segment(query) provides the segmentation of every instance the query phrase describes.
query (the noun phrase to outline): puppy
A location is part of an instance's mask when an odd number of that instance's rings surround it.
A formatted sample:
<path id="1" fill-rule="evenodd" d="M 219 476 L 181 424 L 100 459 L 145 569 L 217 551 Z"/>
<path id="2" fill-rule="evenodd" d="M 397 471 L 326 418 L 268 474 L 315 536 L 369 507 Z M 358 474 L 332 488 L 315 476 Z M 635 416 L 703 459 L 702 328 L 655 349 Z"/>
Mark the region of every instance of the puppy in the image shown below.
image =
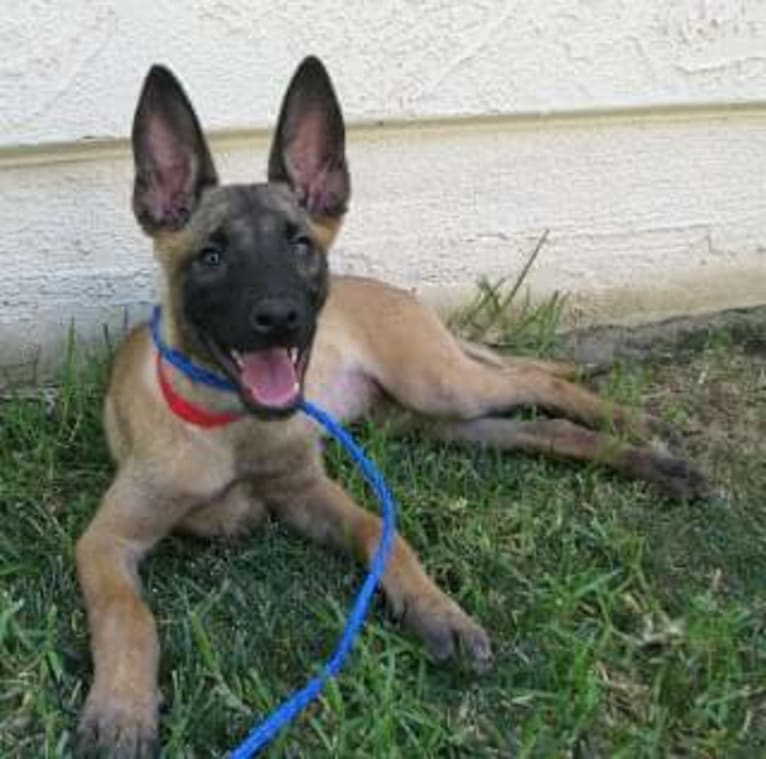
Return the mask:
<path id="1" fill-rule="evenodd" d="M 303 60 L 286 91 L 268 163 L 267 183 L 222 186 L 197 118 L 180 84 L 166 68 L 154 66 L 146 78 L 135 114 L 132 137 L 135 166 L 133 210 L 140 226 L 151 238 L 166 281 L 155 342 L 147 325 L 130 334 L 115 358 L 105 405 L 105 427 L 118 470 L 95 517 L 77 544 L 77 568 L 87 607 L 95 673 L 79 728 L 81 744 L 122 757 L 148 756 L 157 749 L 158 645 L 155 621 L 141 594 L 137 569 L 143 555 L 175 528 L 203 536 L 231 536 L 252 529 L 270 514 L 302 534 L 369 562 L 379 542 L 381 522 L 325 475 L 318 442 L 320 432 L 298 408 L 304 394 L 347 423 L 374 410 L 398 406 L 418 426 L 439 439 L 600 461 L 628 475 L 648 480 L 674 497 L 692 497 L 704 491 L 704 479 L 685 462 L 623 439 L 647 440 L 655 427 L 651 419 L 604 400 L 572 382 L 576 369 L 566 364 L 500 356 L 478 346 L 459 343 L 432 312 L 406 292 L 370 279 L 330 276 L 327 255 L 348 206 L 350 187 L 342 113 L 326 70 L 316 57 Z M 393 614 L 421 639 L 436 659 L 447 659 L 459 648 L 481 669 L 491 662 L 487 632 L 428 578 L 411 547 L 400 536 L 394 545 L 382 586 Z M 524 406 L 537 407 L 549 416 L 527 421 L 507 418 L 507 413 Z M 623 432 L 619 440 L 600 428 Z"/>

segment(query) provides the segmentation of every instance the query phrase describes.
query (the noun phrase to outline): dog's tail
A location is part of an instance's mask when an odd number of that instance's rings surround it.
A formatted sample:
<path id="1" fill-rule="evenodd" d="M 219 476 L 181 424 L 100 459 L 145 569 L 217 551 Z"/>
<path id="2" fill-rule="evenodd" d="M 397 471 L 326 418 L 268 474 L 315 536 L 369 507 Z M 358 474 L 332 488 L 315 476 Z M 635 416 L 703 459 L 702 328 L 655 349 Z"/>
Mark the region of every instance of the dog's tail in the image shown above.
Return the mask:
<path id="1" fill-rule="evenodd" d="M 470 358 L 480 363 L 498 368 L 502 368 L 510 365 L 510 357 L 505 357 L 487 346 L 466 340 L 460 339 L 459 343 L 464 353 Z"/>
<path id="2" fill-rule="evenodd" d="M 485 345 L 467 340 L 459 339 L 459 344 L 464 353 L 471 359 L 486 366 L 498 369 L 507 369 L 523 371 L 543 372 L 566 380 L 585 380 L 606 372 L 609 368 L 609 364 L 579 364 L 571 362 L 541 359 L 530 357 L 513 356 L 501 353 Z"/>

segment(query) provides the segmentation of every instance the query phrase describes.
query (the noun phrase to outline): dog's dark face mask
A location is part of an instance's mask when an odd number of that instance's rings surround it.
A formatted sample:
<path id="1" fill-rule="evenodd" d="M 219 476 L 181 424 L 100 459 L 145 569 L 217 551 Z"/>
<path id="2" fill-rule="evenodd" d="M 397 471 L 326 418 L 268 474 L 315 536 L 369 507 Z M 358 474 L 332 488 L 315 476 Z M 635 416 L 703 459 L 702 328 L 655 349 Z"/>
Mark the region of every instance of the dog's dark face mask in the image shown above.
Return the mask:
<path id="1" fill-rule="evenodd" d="M 193 255 L 187 258 L 177 275 L 187 340 L 197 352 L 206 351 L 237 384 L 244 402 L 255 412 L 279 414 L 293 410 L 301 398 L 301 390 L 319 313 L 327 294 L 328 270 L 326 257 L 312 239 L 310 227 L 291 206 L 291 197 L 268 185 L 215 190 L 209 204 L 223 203 L 227 209 L 220 223 L 201 237 Z"/>
<path id="2" fill-rule="evenodd" d="M 325 69 L 316 58 L 308 58 L 299 66 L 285 96 L 269 161 L 268 184 L 219 186 L 212 160 L 193 109 L 175 78 L 164 68 L 154 67 L 147 77 L 134 120 L 133 145 L 136 170 L 133 209 L 142 228 L 155 239 L 157 252 L 168 276 L 169 307 L 181 348 L 214 364 L 234 380 L 248 409 L 263 417 L 283 416 L 294 411 L 301 400 L 303 383 L 320 310 L 326 298 L 329 278 L 326 252 L 345 211 L 349 196 L 349 180 L 344 151 L 344 128 L 340 109 Z"/>

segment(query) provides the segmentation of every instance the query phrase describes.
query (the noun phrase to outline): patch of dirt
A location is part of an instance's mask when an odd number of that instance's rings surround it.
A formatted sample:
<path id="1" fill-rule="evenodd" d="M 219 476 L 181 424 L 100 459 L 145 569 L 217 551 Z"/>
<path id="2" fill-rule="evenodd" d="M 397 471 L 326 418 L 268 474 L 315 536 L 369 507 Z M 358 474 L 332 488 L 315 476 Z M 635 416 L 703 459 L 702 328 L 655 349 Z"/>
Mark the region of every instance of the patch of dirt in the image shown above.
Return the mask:
<path id="1" fill-rule="evenodd" d="M 619 359 L 642 360 L 652 357 L 698 350 L 705 346 L 712 334 L 724 333 L 730 336 L 732 342 L 743 346 L 748 354 L 766 354 L 766 305 L 749 309 L 736 309 L 700 316 L 679 318 L 639 327 L 602 326 L 569 333 L 563 337 L 564 351 L 581 363 L 610 364 Z"/>
<path id="2" fill-rule="evenodd" d="M 564 342 L 568 353 L 579 361 L 607 365 L 617 362 L 639 363 L 650 368 L 648 383 L 641 394 L 644 407 L 673 421 L 683 434 L 685 452 L 718 484 L 731 493 L 753 501 L 756 494 L 766 495 L 766 306 L 757 309 L 729 311 L 705 317 L 680 319 L 635 329 L 607 327 L 567 335 Z"/>

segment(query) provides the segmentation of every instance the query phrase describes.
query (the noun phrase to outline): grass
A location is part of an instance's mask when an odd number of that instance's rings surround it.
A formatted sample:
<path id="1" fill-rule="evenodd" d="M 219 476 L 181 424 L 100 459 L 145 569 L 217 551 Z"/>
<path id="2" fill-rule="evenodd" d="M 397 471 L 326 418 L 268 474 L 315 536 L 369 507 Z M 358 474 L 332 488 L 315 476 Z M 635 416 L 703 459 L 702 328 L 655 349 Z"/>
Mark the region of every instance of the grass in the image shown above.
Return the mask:
<path id="1" fill-rule="evenodd" d="M 493 672 L 478 678 L 460 664 L 443 668 L 428 661 L 418 643 L 389 622 L 380 601 L 342 677 L 275 746 L 271 756 L 396 757 L 488 756 L 507 757 L 749 757 L 766 755 L 766 451 L 766 350 L 719 332 L 671 358 L 656 355 L 643 364 L 619 364 L 602 383 L 611 396 L 648 405 L 684 427 L 692 456 L 727 492 L 714 502 L 679 505 L 665 501 L 641 484 L 619 480 L 602 469 L 490 452 L 464 451 L 414 438 L 390 440 L 382 430 L 363 426 L 359 436 L 384 470 L 401 504 L 400 525 L 440 584 L 488 627 L 498 657 Z M 310 546 L 273 525 L 235 544 L 171 538 L 154 553 L 142 570 L 147 597 L 157 614 L 163 654 L 160 683 L 166 700 L 162 729 L 166 756 L 221 756 L 265 712 L 305 680 L 331 648 L 362 572 L 348 560 Z M 73 354 L 56 400 L 18 397 L 0 405 L 0 756 L 66 757 L 90 677 L 85 620 L 74 571 L 73 549 L 112 473 L 99 423 L 103 361 L 78 362 Z M 329 450 L 328 468 L 362 500 L 374 507 L 358 476 L 338 451 Z M 541 312 L 533 323 L 543 344 L 554 348 L 549 315 Z"/>

